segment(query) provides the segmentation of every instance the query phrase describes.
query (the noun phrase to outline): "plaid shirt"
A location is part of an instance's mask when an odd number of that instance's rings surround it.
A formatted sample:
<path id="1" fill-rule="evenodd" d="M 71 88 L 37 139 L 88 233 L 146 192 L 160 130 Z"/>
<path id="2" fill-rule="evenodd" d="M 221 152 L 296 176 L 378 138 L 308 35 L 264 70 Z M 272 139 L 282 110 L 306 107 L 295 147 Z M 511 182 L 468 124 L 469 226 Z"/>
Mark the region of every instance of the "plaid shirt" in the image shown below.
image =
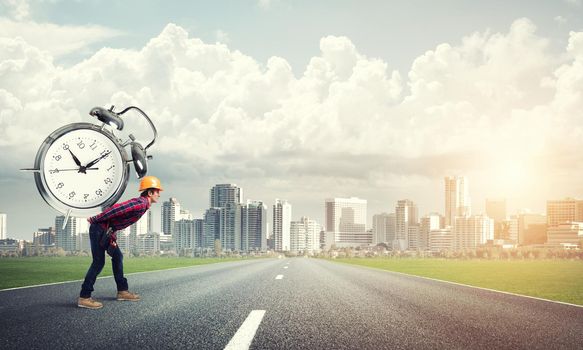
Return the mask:
<path id="1" fill-rule="evenodd" d="M 150 205 L 149 200 L 145 197 L 140 196 L 121 203 L 116 204 L 96 216 L 91 217 L 87 220 L 92 224 L 99 224 L 105 229 L 110 227 L 115 231 L 121 230 L 131 225 L 140 219 L 143 214 L 149 209 Z"/>

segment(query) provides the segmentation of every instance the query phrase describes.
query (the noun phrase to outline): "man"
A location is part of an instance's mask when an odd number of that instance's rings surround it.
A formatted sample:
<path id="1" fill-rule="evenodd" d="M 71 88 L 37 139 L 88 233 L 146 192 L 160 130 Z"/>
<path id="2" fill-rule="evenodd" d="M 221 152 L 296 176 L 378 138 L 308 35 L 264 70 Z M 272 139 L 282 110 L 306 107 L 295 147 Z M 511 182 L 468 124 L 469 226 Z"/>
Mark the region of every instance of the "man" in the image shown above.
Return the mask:
<path id="1" fill-rule="evenodd" d="M 107 209 L 100 214 L 89 218 L 90 228 L 90 241 L 93 260 L 84 280 L 78 301 L 78 306 L 83 308 L 98 309 L 102 307 L 102 303 L 91 298 L 91 294 L 97 277 L 104 267 L 105 261 L 105 251 L 111 256 L 113 273 L 117 287 L 117 300 L 126 301 L 136 301 L 140 299 L 139 295 L 128 291 L 128 283 L 123 272 L 123 255 L 116 242 L 116 231 L 124 229 L 139 220 L 152 204 L 158 201 L 162 187 L 159 179 L 153 176 L 146 176 L 141 180 L 139 189 L 141 196 L 117 204 Z"/>

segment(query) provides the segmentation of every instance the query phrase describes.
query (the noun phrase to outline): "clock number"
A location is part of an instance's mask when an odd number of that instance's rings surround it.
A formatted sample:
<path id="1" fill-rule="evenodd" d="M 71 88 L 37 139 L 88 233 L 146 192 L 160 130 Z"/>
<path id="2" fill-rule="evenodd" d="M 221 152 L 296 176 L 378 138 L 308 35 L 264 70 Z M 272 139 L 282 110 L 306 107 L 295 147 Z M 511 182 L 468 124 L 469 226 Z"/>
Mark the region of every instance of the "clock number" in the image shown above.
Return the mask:
<path id="1" fill-rule="evenodd" d="M 95 150 L 97 148 L 96 141 L 92 141 L 94 142 L 90 145 L 89 146 L 91 150 Z"/>
<path id="2" fill-rule="evenodd" d="M 77 146 L 81 149 L 85 148 L 85 145 L 83 141 L 81 141 L 77 143 Z"/>
<path id="3" fill-rule="evenodd" d="M 77 194 L 73 191 L 69 193 L 69 199 L 71 199 Z"/>
<path id="4" fill-rule="evenodd" d="M 62 146 L 63 150 L 69 150 L 69 145 L 65 143 L 64 142 Z"/>
<path id="5" fill-rule="evenodd" d="M 104 156 L 104 158 L 110 157 L 109 156 L 110 153 L 112 153 L 108 150 L 105 150 L 101 152 L 100 155 L 103 156 Z"/>
<path id="6" fill-rule="evenodd" d="M 61 183 L 57 184 L 56 188 L 59 189 L 60 189 L 64 187 L 64 183 L 63 182 L 59 182 Z"/>
<path id="7" fill-rule="evenodd" d="M 95 191 L 96 195 L 101 196 L 103 195 L 103 191 L 100 189 L 99 189 Z"/>
<path id="8" fill-rule="evenodd" d="M 54 170 L 52 169 L 48 171 L 50 172 L 48 173 L 52 174 L 59 173 L 59 169 L 54 169 Z"/>
<path id="9" fill-rule="evenodd" d="M 109 171 L 115 167 L 115 165 L 113 165 L 106 170 Z"/>
<path id="10" fill-rule="evenodd" d="M 87 199 L 89 196 L 89 194 L 84 194 L 84 199 Z"/>
<path id="11" fill-rule="evenodd" d="M 53 158 L 57 161 L 58 161 L 62 158 L 61 155 L 54 155 Z"/>
<path id="12" fill-rule="evenodd" d="M 112 184 L 113 182 L 111 178 L 107 178 L 104 180 L 105 184 Z"/>

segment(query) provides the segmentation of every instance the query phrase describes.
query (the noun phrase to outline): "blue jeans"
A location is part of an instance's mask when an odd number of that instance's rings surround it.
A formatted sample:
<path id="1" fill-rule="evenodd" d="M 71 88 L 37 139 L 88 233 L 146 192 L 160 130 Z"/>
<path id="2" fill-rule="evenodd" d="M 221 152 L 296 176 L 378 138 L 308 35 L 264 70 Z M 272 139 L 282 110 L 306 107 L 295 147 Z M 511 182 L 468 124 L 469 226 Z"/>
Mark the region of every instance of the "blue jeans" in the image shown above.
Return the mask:
<path id="1" fill-rule="evenodd" d="M 92 257 L 93 261 L 86 274 L 79 297 L 85 298 L 89 298 L 94 290 L 94 285 L 97 277 L 102 270 L 105 264 L 105 258 L 106 248 L 101 247 L 99 243 L 101 236 L 106 233 L 101 226 L 96 224 L 91 224 L 89 232 Z M 127 280 L 124 276 L 123 271 L 123 255 L 119 247 L 116 247 L 111 258 L 113 272 L 118 291 L 124 291 L 128 290 L 128 285 Z"/>

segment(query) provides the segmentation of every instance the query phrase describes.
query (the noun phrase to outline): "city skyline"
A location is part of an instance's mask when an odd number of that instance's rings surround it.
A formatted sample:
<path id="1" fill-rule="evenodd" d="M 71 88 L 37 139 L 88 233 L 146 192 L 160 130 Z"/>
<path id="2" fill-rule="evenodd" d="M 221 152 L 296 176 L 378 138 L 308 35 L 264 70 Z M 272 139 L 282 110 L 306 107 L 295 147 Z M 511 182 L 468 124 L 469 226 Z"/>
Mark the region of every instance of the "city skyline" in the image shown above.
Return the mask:
<path id="1" fill-rule="evenodd" d="M 87 112 L 95 106 L 123 108 L 134 104 L 149 113 L 160 134 L 150 151 L 149 173 L 158 176 L 165 185 L 164 198 L 176 197 L 199 218 L 206 208 L 208 187 L 222 183 L 241 183 L 248 197 L 265 201 L 283 197 L 306 215 L 323 222 L 321 199 L 353 196 L 367 199 L 369 226 L 373 214 L 387 211 L 399 199 L 412 198 L 422 213 L 443 211 L 442 177 L 463 174 L 470 179 L 474 211 L 485 212 L 484 199 L 505 197 L 509 213 L 524 208 L 543 213 L 546 200 L 583 196 L 583 152 L 582 125 L 581 64 L 583 57 L 583 3 L 577 0 L 543 1 L 528 7 L 519 1 L 479 3 L 450 1 L 435 3 L 370 1 L 365 5 L 353 2 L 253 1 L 227 2 L 232 11 L 225 11 L 225 1 L 185 3 L 168 6 L 156 0 L 149 6 L 139 6 L 133 1 L 119 3 L 109 16 L 93 16 L 109 5 L 99 1 L 83 4 L 72 1 L 37 2 L 0 0 L 0 66 L 0 108 L 0 211 L 8 214 L 8 233 L 24 240 L 58 214 L 39 197 L 31 175 L 18 170 L 31 167 L 40 144 L 53 130 L 72 122 L 96 122 Z M 152 133 L 137 117 L 126 115 L 124 135 L 131 132 L 145 145 Z M 130 183 L 122 200 L 136 195 L 137 183 L 132 170 Z M 155 208 L 154 219 L 159 225 L 159 208 Z"/>
<path id="2" fill-rule="evenodd" d="M 349 203 L 353 201 L 364 204 L 364 230 L 374 230 L 376 216 L 388 214 L 396 215 L 394 238 L 398 241 L 406 240 L 408 227 L 407 221 L 411 219 L 415 226 L 419 225 L 420 219 L 437 215 L 442 217 L 442 227 L 455 226 L 447 221 L 448 213 L 452 208 L 458 211 L 453 217 L 468 217 L 481 216 L 488 217 L 500 222 L 503 214 L 506 220 L 515 216 L 527 214 L 546 218 L 547 212 L 559 212 L 564 216 L 574 215 L 583 218 L 583 200 L 570 197 L 559 199 L 548 199 L 545 204 L 546 208 L 544 212 L 533 212 L 525 208 L 514 212 L 506 211 L 506 202 L 504 198 L 485 198 L 485 211 L 472 212 L 470 191 L 468 191 L 469 181 L 465 176 L 445 176 L 445 195 L 443 199 L 443 211 L 420 211 L 414 200 L 405 198 L 396 201 L 394 205 L 382 211 L 367 212 L 367 200 L 355 197 L 345 198 L 336 197 L 323 199 L 322 214 L 323 219 L 300 212 L 296 217 L 291 215 L 292 203 L 277 198 L 273 199 L 273 210 L 272 215 L 265 215 L 269 222 L 274 224 L 266 234 L 277 240 L 281 234 L 276 222 L 281 226 L 281 204 L 289 206 L 284 222 L 301 221 L 306 217 L 321 222 L 324 231 L 329 224 L 326 218 L 329 214 L 328 204 L 338 201 Z M 204 220 L 209 210 L 227 208 L 231 202 L 245 206 L 243 203 L 264 203 L 269 206 L 269 202 L 253 199 L 245 199 L 242 194 L 244 189 L 234 184 L 216 184 L 210 189 L 207 209 L 200 214 L 195 214 L 189 208 L 183 207 L 175 196 L 161 201 L 160 212 L 155 212 L 155 206 L 149 209 L 147 215 L 140 222 L 141 226 L 147 227 L 146 231 L 173 236 L 175 232 L 174 225 L 182 219 L 191 220 Z M 33 230 L 30 235 L 34 236 L 38 232 L 49 228 L 61 230 L 58 222 L 64 220 L 64 216 L 57 215 L 53 225 L 44 225 Z M 454 197 L 461 195 L 465 201 L 462 206 L 452 206 L 449 192 L 456 193 Z M 7 214 L 0 212 L 0 234 L 6 235 Z M 413 206 L 413 211 L 409 214 L 399 214 L 399 210 L 407 212 L 407 206 Z M 7 236 L 3 238 L 30 240 L 30 237 Z M 561 217 L 548 224 L 557 225 L 565 218 Z M 399 215 L 405 215 L 404 223 L 399 224 Z M 463 192 L 455 188 L 462 181 Z M 86 227 L 86 221 L 82 218 L 76 219 Z M 409 244 L 400 242 L 401 249 L 405 249 Z M 153 225 L 155 215 L 157 216 L 159 225 Z M 144 231 L 144 228 L 136 228 L 132 225 L 132 230 Z M 350 224 L 361 223 L 363 219 L 358 219 L 356 223 L 352 220 Z M 511 240 L 523 243 L 517 236 Z M 376 239 L 373 231 L 371 238 L 373 243 Z M 399 231 L 399 225 L 403 226 L 403 232 Z M 276 247 L 282 243 L 274 243 Z M 494 214 L 488 214 L 489 209 Z M 502 209 L 497 207 L 502 204 Z M 338 221 L 339 217 L 333 220 Z"/>

